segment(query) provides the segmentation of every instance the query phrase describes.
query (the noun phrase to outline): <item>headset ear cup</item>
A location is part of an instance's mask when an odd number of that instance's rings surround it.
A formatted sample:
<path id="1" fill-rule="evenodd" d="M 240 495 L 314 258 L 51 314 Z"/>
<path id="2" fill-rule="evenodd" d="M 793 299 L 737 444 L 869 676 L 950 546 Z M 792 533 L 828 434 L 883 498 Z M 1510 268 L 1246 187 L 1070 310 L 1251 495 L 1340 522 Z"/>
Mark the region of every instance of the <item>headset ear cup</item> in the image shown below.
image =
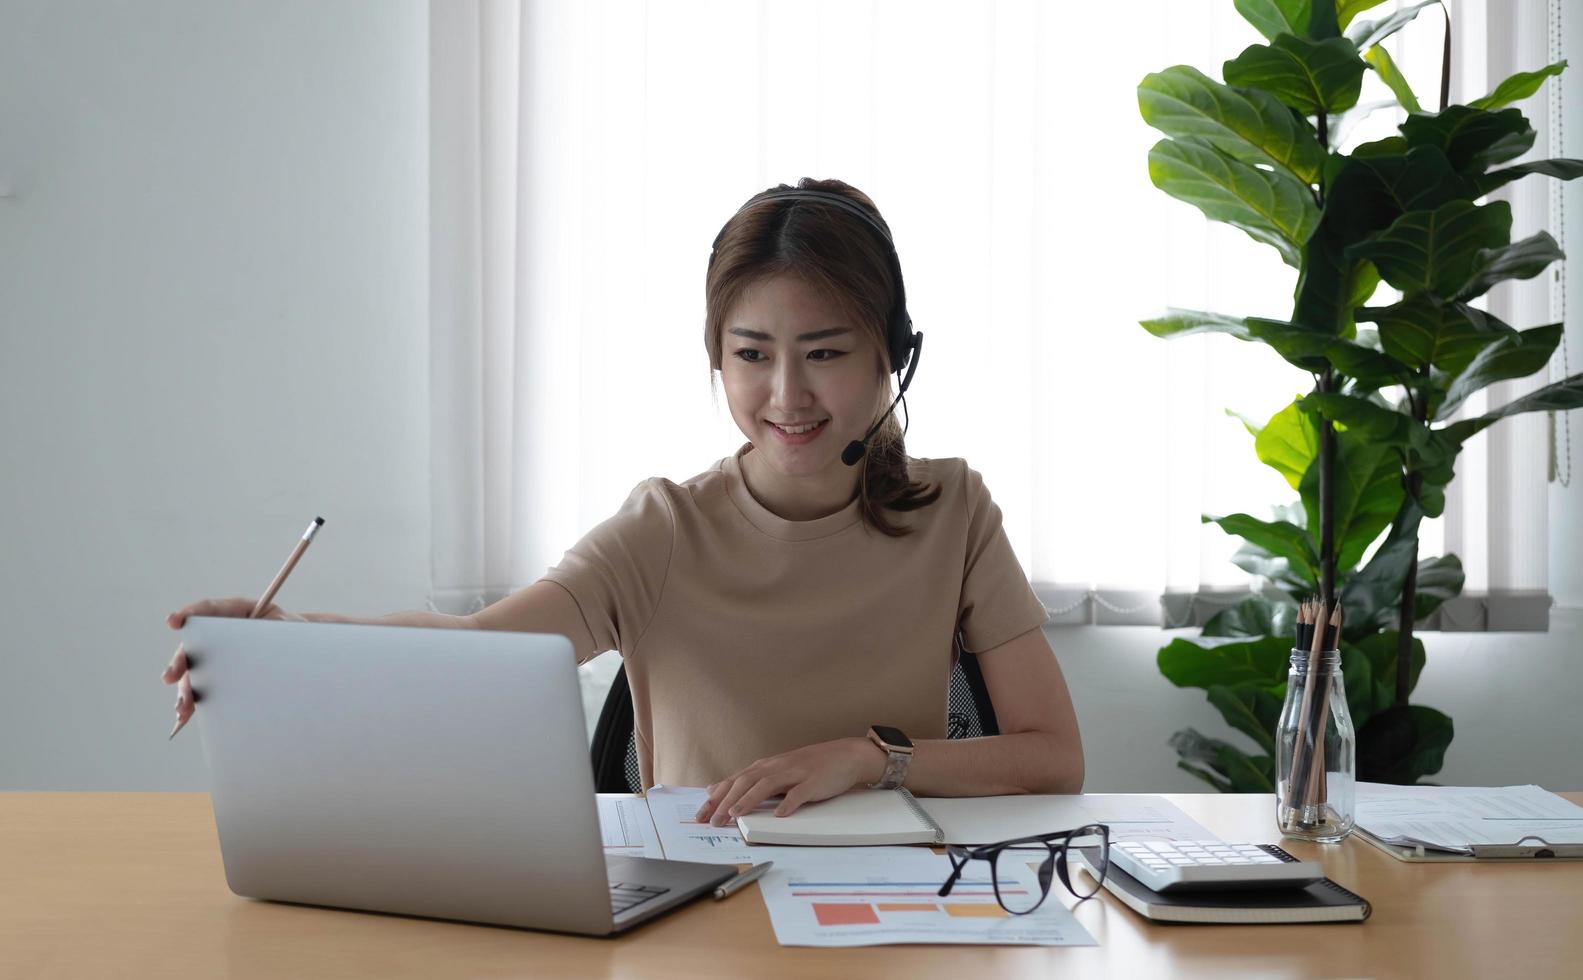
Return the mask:
<path id="1" fill-rule="evenodd" d="M 914 333 L 911 328 L 911 319 L 903 312 L 902 316 L 892 323 L 888 339 L 889 350 L 888 355 L 891 373 L 899 373 L 907 367 L 914 349 Z"/>

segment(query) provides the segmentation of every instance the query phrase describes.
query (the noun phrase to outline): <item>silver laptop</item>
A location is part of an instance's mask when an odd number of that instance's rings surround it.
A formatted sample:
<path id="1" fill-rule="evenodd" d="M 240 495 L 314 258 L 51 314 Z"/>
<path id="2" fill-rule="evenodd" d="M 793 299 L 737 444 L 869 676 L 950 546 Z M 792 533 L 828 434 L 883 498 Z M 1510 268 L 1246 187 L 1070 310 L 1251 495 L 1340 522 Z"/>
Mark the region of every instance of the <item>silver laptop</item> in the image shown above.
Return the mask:
<path id="1" fill-rule="evenodd" d="M 554 635 L 193 617 L 181 631 L 199 704 L 196 718 L 212 780 L 212 799 L 227 881 L 238 896 L 594 935 L 618 933 L 711 890 L 737 872 L 734 866 L 604 855 L 574 656 L 569 640 Z"/>

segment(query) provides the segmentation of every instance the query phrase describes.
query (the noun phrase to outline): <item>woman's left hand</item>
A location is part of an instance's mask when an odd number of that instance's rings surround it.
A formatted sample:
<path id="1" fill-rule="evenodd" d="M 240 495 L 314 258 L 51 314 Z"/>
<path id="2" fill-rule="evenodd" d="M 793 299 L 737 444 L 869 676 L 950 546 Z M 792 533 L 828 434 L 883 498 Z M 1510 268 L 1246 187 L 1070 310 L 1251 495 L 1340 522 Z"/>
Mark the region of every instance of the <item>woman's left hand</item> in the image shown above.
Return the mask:
<path id="1" fill-rule="evenodd" d="M 879 779 L 883 773 L 885 754 L 867 738 L 844 738 L 812 745 L 759 760 L 735 774 L 708 787 L 708 798 L 696 815 L 695 820 L 721 827 L 734 817 L 751 812 L 764 801 L 774 796 L 784 794 L 784 798 L 774 811 L 775 816 L 787 816 L 806 803 L 819 801 L 841 794 L 859 783 L 866 785 Z"/>

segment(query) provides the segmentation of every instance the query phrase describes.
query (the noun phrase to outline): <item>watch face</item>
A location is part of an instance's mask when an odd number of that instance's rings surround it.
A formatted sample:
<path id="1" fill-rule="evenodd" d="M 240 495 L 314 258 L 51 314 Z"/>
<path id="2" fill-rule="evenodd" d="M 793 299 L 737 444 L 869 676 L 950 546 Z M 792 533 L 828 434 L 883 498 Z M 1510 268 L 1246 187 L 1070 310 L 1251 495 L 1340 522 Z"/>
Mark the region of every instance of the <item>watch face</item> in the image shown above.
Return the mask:
<path id="1" fill-rule="evenodd" d="M 912 743 L 908 737 L 897 728 L 887 726 L 875 725 L 871 727 L 875 734 L 886 744 L 903 748 L 913 748 Z"/>

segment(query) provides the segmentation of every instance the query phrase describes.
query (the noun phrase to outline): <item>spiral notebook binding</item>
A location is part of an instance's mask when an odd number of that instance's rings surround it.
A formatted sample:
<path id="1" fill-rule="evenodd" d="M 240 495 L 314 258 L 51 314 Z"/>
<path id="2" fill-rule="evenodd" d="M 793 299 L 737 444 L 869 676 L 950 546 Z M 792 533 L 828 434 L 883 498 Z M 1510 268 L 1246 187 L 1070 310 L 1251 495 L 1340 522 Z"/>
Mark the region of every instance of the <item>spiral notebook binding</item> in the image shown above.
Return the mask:
<path id="1" fill-rule="evenodd" d="M 1317 883 L 1324 887 L 1327 887 L 1360 904 L 1363 910 L 1362 919 L 1367 920 L 1372 912 L 1372 906 L 1366 899 L 1328 877 Z"/>
<path id="2" fill-rule="evenodd" d="M 918 802 L 909 791 L 904 788 L 898 788 L 894 791 L 899 794 L 913 814 L 918 817 L 921 823 L 933 830 L 935 835 L 934 844 L 942 846 L 945 842 L 945 835 L 944 831 Z"/>

